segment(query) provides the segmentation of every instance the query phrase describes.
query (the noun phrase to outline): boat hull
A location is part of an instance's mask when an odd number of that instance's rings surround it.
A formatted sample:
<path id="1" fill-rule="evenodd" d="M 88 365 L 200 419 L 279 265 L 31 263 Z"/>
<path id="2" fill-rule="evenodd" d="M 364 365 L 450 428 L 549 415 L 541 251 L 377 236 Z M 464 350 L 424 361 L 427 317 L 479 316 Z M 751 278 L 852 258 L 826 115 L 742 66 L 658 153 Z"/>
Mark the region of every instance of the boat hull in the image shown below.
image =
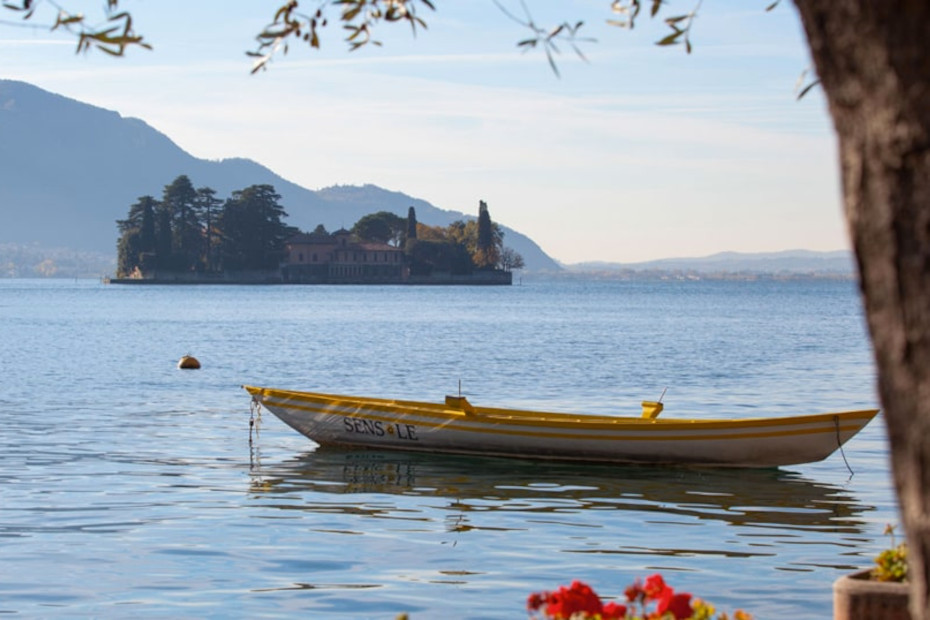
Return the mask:
<path id="1" fill-rule="evenodd" d="M 786 417 L 724 420 L 682 420 L 600 416 L 473 407 L 464 399 L 450 398 L 443 404 L 334 395 L 246 386 L 254 401 L 302 434 L 321 445 L 593 462 L 675 464 L 740 467 L 773 467 L 819 461 L 830 455 L 860 430 L 879 412 L 871 410 Z"/>

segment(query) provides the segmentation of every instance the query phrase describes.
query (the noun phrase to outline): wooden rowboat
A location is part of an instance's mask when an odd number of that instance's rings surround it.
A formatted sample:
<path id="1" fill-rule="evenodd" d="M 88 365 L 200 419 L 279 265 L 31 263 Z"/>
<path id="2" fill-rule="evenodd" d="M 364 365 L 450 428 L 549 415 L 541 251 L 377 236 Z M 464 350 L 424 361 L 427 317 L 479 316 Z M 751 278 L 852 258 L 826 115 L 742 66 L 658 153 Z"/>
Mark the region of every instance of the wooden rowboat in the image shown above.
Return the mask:
<path id="1" fill-rule="evenodd" d="M 659 420 L 662 404 L 644 400 L 642 417 L 620 417 L 532 411 L 474 406 L 464 397 L 447 396 L 442 404 L 283 390 L 243 385 L 253 400 L 290 426 L 320 445 L 590 462 L 676 464 L 739 467 L 773 467 L 820 461 L 834 452 L 876 416 L 878 409 L 771 418 Z"/>

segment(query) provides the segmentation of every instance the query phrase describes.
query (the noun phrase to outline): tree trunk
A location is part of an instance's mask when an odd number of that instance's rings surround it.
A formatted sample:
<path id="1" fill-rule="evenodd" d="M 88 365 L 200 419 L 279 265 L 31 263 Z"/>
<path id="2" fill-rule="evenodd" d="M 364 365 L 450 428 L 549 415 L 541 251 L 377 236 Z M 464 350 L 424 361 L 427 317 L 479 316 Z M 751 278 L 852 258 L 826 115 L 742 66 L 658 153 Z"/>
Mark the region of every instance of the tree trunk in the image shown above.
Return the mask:
<path id="1" fill-rule="evenodd" d="M 910 556 L 912 618 L 929 620 L 928 591 L 930 556 L 930 3 L 926 0 L 795 0 L 839 139 L 845 210 L 860 271 L 860 281 L 878 372 L 879 392 L 889 435 L 892 469 Z"/>

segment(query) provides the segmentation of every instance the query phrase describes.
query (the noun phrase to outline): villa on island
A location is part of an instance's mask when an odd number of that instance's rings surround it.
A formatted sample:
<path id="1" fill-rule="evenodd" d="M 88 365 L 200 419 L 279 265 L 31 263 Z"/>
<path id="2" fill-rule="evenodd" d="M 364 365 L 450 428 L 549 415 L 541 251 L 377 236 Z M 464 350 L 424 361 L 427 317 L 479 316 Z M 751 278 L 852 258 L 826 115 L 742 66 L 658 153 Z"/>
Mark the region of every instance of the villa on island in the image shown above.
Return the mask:
<path id="1" fill-rule="evenodd" d="M 281 282 L 291 284 L 443 284 L 512 285 L 512 272 L 499 270 L 474 271 L 466 274 L 459 274 L 443 271 L 433 271 L 427 274 L 412 274 L 409 259 L 402 248 L 383 243 L 358 240 L 351 232 L 343 228 L 332 233 L 320 232 L 295 234 L 285 242 L 286 255 L 280 271 Z"/>
<path id="2" fill-rule="evenodd" d="M 366 284 L 383 283 L 405 283 L 409 277 L 409 269 L 405 262 L 403 249 L 383 243 L 356 241 L 351 232 L 343 228 L 332 233 L 318 232 L 296 234 L 285 242 L 286 257 L 281 269 L 283 282 L 307 284 L 320 283 L 362 283 Z"/>

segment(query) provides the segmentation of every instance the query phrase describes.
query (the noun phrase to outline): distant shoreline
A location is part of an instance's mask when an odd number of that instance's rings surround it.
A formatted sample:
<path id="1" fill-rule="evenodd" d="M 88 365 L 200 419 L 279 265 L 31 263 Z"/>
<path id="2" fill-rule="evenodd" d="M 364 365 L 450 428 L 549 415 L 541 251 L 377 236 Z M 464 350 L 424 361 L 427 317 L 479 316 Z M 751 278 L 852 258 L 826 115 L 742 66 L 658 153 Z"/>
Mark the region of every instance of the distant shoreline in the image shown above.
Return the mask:
<path id="1" fill-rule="evenodd" d="M 595 272 L 571 272 L 532 271 L 516 274 L 513 279 L 513 285 L 526 281 L 567 281 L 670 282 L 720 282 L 725 281 L 740 282 L 844 281 L 855 282 L 858 275 L 851 273 L 725 273 L 619 272 L 615 271 Z M 127 279 L 122 279 L 96 274 L 82 273 L 78 274 L 32 275 L 0 275 L 0 280 L 95 280 L 110 284 L 173 286 L 171 285 L 264 285 L 313 286 L 309 284 L 286 283 L 281 281 L 231 280 L 220 281 L 212 280 L 190 280 L 186 281 Z M 436 281 L 434 282 L 382 283 L 393 286 L 422 286 L 460 284 Z M 336 286 L 341 284 L 360 285 L 370 285 L 374 283 L 347 282 L 330 284 Z"/>
<path id="2" fill-rule="evenodd" d="M 622 281 L 821 281 L 825 280 L 844 281 L 857 281 L 857 274 L 841 272 L 733 272 L 725 271 L 713 272 L 691 271 L 633 270 L 575 271 L 567 270 L 560 272 L 545 272 L 546 279 Z M 535 277 L 543 274 L 538 272 L 531 275 Z"/>
<path id="3" fill-rule="evenodd" d="M 854 280 L 858 278 L 853 257 L 850 253 L 790 251 L 771 254 L 727 254 L 695 259 L 666 259 L 650 263 L 583 263 L 562 265 L 562 269 L 542 269 L 522 270 L 517 277 L 556 279 L 648 280 Z M 102 279 L 115 272 L 116 262 L 112 256 L 100 253 L 63 248 L 47 248 L 34 243 L 0 242 L 0 278 L 54 278 L 58 279 L 85 278 Z M 768 259 L 796 258 L 800 257 L 796 263 L 789 265 L 773 263 Z M 708 259 L 715 259 L 715 264 L 708 264 Z"/>

